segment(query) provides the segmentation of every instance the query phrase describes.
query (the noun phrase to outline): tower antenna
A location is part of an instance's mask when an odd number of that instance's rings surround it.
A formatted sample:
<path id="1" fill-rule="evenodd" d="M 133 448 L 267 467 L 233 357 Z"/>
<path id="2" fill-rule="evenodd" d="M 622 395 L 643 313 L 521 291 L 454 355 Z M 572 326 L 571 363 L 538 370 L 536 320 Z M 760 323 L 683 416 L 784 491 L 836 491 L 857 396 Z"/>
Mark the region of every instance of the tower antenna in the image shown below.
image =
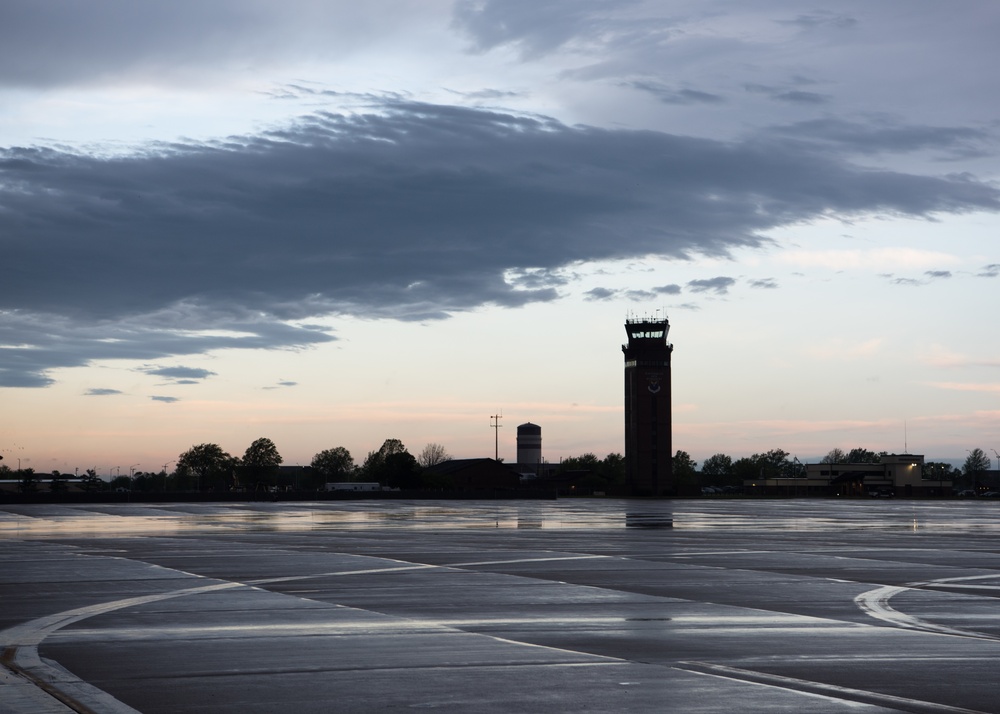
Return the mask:
<path id="1" fill-rule="evenodd" d="M 502 413 L 494 415 L 490 415 L 491 423 L 490 427 L 495 429 L 495 460 L 499 462 L 498 453 L 498 429 L 503 427 L 499 423 L 499 421 L 502 417 Z"/>

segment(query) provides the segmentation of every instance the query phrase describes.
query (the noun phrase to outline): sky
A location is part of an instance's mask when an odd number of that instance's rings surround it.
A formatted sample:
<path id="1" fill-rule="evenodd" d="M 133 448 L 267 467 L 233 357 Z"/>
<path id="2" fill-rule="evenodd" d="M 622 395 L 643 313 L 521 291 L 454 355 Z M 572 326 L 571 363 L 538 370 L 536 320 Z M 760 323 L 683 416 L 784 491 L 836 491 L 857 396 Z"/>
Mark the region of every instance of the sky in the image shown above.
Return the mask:
<path id="1" fill-rule="evenodd" d="M 516 425 L 540 424 L 545 460 L 624 451 L 622 326 L 628 317 L 667 317 L 671 323 L 674 445 L 699 462 L 718 452 L 737 458 L 780 448 L 806 462 L 856 447 L 962 462 L 970 449 L 1000 450 L 1000 328 L 994 320 L 1000 287 L 1000 6 L 993 0 L 966 0 L 961 8 L 923 0 L 822 3 L 708 0 L 375 0 L 366 3 L 245 0 L 4 0 L 0 19 L 0 456 L 36 470 L 159 471 L 192 446 L 210 441 L 239 457 L 260 436 L 273 440 L 287 465 L 306 464 L 321 450 L 344 445 L 359 462 L 387 438 L 399 438 L 414 455 L 433 441 L 456 457 L 516 457 Z"/>

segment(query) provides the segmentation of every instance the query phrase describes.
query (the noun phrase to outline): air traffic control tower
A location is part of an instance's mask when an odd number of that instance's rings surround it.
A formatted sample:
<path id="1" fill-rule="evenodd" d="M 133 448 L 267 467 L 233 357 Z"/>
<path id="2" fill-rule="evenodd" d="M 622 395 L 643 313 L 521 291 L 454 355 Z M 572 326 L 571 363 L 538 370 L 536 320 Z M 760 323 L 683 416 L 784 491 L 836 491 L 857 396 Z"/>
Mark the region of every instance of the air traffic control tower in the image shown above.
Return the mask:
<path id="1" fill-rule="evenodd" d="M 628 488 L 631 496 L 654 496 L 673 495 L 675 491 L 672 474 L 671 354 L 673 346 L 667 342 L 668 319 L 626 319 L 625 327 L 629 342 L 622 346 L 625 363 L 625 454 Z"/>

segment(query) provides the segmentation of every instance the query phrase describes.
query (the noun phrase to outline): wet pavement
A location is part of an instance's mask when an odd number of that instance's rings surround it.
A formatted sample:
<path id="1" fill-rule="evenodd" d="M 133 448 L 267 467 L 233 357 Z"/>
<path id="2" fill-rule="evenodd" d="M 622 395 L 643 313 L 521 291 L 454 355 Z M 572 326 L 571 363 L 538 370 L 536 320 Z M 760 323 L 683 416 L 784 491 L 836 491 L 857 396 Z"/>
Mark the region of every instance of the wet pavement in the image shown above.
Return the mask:
<path id="1" fill-rule="evenodd" d="M 1000 712 L 1000 502 L 785 500 L 630 501 L 609 499 L 514 502 L 351 501 L 314 503 L 34 505 L 0 507 L 0 712 L 354 712 L 432 710 L 450 712 Z"/>

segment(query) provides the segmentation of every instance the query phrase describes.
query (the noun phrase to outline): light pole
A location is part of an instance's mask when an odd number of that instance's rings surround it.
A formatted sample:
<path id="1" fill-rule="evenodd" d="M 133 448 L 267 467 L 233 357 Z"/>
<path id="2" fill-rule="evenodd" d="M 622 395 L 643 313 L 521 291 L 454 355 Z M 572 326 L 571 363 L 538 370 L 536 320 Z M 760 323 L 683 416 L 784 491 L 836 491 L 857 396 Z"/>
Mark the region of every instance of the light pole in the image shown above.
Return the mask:
<path id="1" fill-rule="evenodd" d="M 168 466 L 174 464 L 176 461 L 171 461 L 163 464 L 163 492 L 166 493 L 167 489 L 167 470 Z"/>
<path id="2" fill-rule="evenodd" d="M 497 415 L 491 415 L 491 428 L 495 428 L 495 460 L 499 462 L 498 453 L 498 429 L 503 427 L 499 423 L 499 421 L 502 417 L 502 413 Z"/>
<path id="3" fill-rule="evenodd" d="M 141 464 L 135 464 L 130 467 L 130 471 L 129 478 L 130 484 L 129 491 L 133 490 L 134 476 L 136 467 Z"/>

